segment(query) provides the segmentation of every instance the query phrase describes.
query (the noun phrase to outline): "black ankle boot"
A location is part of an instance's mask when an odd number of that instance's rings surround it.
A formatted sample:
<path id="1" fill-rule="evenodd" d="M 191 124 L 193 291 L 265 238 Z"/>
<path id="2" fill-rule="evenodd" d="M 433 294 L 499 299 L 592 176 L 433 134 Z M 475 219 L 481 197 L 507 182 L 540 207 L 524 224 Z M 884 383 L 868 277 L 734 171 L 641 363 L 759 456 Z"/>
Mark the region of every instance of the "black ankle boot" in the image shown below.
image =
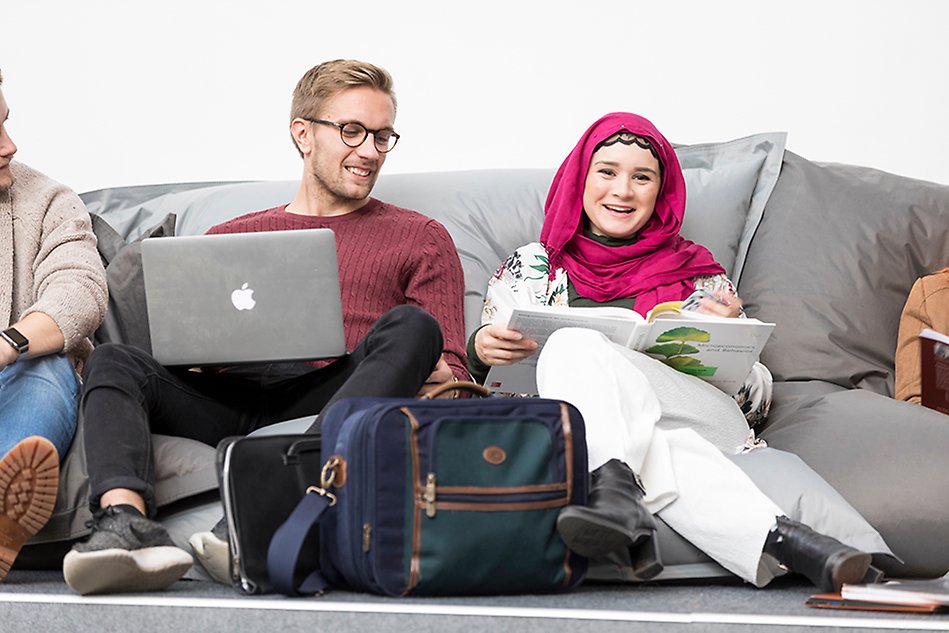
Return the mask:
<path id="1" fill-rule="evenodd" d="M 651 514 L 642 503 L 644 494 L 637 482 L 633 472 L 624 462 L 614 459 L 606 463 L 591 474 L 591 486 L 588 504 L 584 506 L 568 506 L 559 513 L 557 521 L 558 531 L 568 548 L 580 555 L 589 558 L 600 558 L 623 548 L 627 548 L 634 573 L 640 578 L 647 579 L 653 577 L 662 570 L 655 533 L 656 525 Z"/>
<path id="2" fill-rule="evenodd" d="M 833 538 L 816 532 L 809 527 L 784 517 L 778 517 L 776 526 L 767 537 L 763 552 L 769 554 L 790 571 L 804 575 L 823 592 L 832 593 L 839 592 L 842 584 L 862 583 L 867 575 L 871 560 L 871 555 L 848 546 Z"/>

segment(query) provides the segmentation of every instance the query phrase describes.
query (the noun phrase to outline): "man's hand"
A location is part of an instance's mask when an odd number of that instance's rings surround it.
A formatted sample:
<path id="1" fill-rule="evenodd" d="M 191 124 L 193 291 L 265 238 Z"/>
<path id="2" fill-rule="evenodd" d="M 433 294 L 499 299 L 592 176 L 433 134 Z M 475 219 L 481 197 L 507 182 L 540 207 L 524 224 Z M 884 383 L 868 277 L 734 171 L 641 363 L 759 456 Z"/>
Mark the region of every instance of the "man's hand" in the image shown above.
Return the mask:
<path id="1" fill-rule="evenodd" d="M 479 329 L 475 337 L 475 349 L 482 362 L 488 365 L 509 365 L 524 359 L 535 353 L 538 347 L 536 341 L 526 338 L 520 333 L 501 324 L 495 323 Z"/>
<path id="2" fill-rule="evenodd" d="M 425 395 L 443 384 L 454 382 L 455 380 L 451 367 L 447 363 L 443 354 L 439 359 L 433 371 L 421 388 L 417 395 L 420 397 Z M 454 397 L 451 390 L 438 397 L 442 398 L 450 398 Z"/>

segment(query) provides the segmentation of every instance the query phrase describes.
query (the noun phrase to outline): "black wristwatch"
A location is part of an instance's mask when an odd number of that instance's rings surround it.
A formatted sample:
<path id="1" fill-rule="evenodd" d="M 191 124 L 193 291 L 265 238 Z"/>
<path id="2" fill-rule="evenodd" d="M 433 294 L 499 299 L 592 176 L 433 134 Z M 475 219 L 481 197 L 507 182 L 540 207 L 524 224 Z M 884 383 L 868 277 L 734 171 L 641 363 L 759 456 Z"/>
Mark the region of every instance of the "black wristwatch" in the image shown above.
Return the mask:
<path id="1" fill-rule="evenodd" d="M 29 351 L 29 340 L 24 336 L 15 328 L 12 327 L 0 332 L 0 337 L 12 346 L 21 356 Z"/>

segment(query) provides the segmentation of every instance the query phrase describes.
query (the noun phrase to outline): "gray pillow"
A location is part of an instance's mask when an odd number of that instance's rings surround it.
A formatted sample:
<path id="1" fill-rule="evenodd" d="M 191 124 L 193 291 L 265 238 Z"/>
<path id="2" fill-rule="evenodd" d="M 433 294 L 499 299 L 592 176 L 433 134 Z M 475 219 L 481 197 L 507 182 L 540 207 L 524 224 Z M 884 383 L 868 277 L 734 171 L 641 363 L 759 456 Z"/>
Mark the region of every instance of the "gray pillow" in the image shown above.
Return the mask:
<path id="1" fill-rule="evenodd" d="M 760 221 L 766 205 L 778 179 L 786 141 L 786 132 L 759 134 L 726 142 L 677 147 L 676 151 L 686 180 L 687 200 L 682 235 L 709 248 L 718 262 L 722 264 L 733 282 L 739 283 L 748 247 Z"/>
<path id="2" fill-rule="evenodd" d="M 896 560 L 877 561 L 889 575 L 896 577 L 937 577 L 949 572 L 949 542 L 946 538 L 946 527 L 949 523 L 949 488 L 946 484 L 946 456 L 949 452 L 949 426 L 945 415 L 925 408 L 862 390 L 846 390 L 816 395 L 825 390 L 812 388 L 813 398 L 801 398 L 798 406 L 782 413 L 778 419 L 771 420 L 761 435 L 771 446 L 796 454 L 841 494 L 877 530 L 902 563 Z"/>
<path id="3" fill-rule="evenodd" d="M 190 183 L 169 183 L 100 189 L 79 194 L 89 213 L 95 216 L 106 214 L 110 226 L 123 241 L 130 241 L 138 237 L 149 227 L 154 225 L 170 213 L 175 213 L 174 209 L 164 210 L 156 209 L 155 201 L 160 201 L 177 192 L 208 188 L 225 183 L 219 182 L 194 182 Z M 225 184 L 234 185 L 236 180 Z"/>
<path id="4" fill-rule="evenodd" d="M 778 323 L 761 357 L 778 381 L 823 380 L 848 388 L 865 388 L 884 395 L 893 394 L 893 363 L 900 313 L 914 279 L 949 262 L 949 187 L 893 175 L 862 167 L 816 164 L 787 151 L 780 177 L 765 209 L 764 216 L 750 244 L 739 291 L 751 316 Z"/>

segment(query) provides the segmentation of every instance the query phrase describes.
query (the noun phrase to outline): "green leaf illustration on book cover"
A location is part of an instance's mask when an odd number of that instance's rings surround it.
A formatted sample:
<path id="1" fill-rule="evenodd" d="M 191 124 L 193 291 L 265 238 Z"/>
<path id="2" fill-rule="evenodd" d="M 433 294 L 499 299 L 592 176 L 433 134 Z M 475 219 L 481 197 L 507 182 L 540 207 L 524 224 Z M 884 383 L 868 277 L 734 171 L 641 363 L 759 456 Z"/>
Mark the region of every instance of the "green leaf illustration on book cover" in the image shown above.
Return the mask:
<path id="1" fill-rule="evenodd" d="M 684 326 L 665 331 L 656 338 L 656 342 L 661 344 L 651 346 L 644 350 L 646 353 L 663 357 L 659 360 L 679 371 L 697 376 L 711 376 L 715 374 L 717 367 L 706 366 L 698 359 L 690 355 L 699 353 L 700 349 L 688 344 L 689 341 L 696 342 L 709 342 L 711 338 L 709 332 L 693 327 Z"/>
<path id="2" fill-rule="evenodd" d="M 694 354 L 700 351 L 698 348 L 682 343 L 663 343 L 665 344 L 654 345 L 644 350 L 647 353 L 662 356 L 668 358 L 677 357 L 683 354 Z"/>
<path id="3" fill-rule="evenodd" d="M 688 341 L 705 342 L 710 342 L 710 335 L 708 331 L 702 330 L 694 327 L 682 326 L 665 331 L 656 338 L 656 342 L 679 341 L 684 342 Z"/>

